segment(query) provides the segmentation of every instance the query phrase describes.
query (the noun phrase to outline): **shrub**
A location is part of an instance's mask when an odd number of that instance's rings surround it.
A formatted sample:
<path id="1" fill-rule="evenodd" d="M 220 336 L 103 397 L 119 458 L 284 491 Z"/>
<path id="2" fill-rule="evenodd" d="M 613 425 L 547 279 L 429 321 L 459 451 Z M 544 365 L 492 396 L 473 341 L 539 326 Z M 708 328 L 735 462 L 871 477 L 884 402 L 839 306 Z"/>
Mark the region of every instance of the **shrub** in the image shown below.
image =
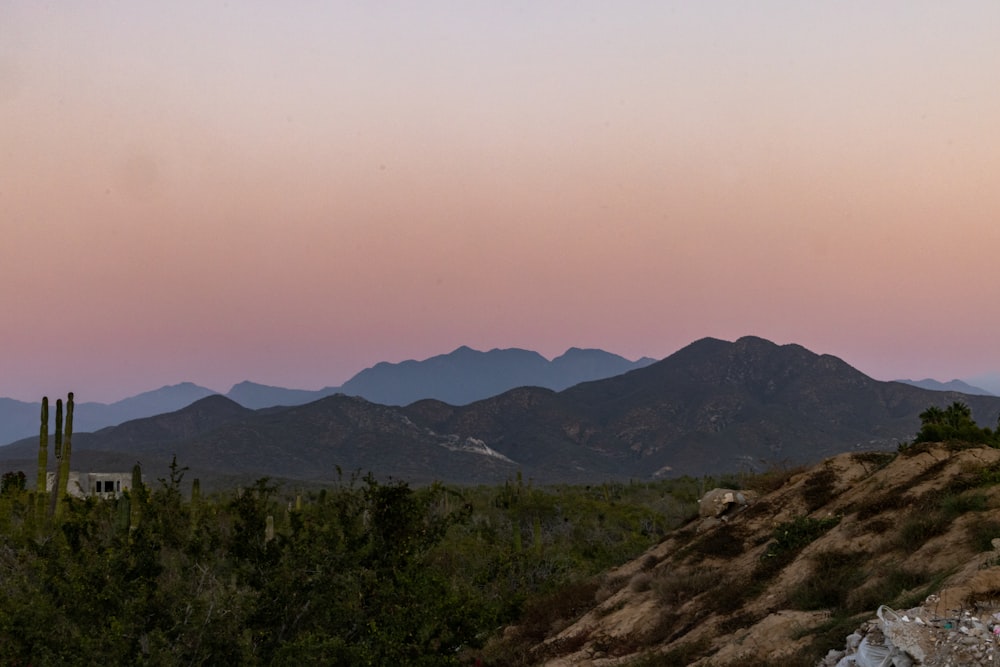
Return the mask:
<path id="1" fill-rule="evenodd" d="M 853 460 L 865 466 L 869 474 L 870 474 L 885 467 L 895 459 L 898 453 L 894 452 L 871 451 L 869 452 L 859 452 L 852 455 Z"/>
<path id="2" fill-rule="evenodd" d="M 718 626 L 720 632 L 726 636 L 744 628 L 750 628 L 762 619 L 763 615 L 759 613 L 744 612 L 744 613 L 735 614 L 721 621 Z"/>
<path id="3" fill-rule="evenodd" d="M 697 641 L 689 642 L 665 652 L 657 653 L 648 653 L 636 661 L 630 663 L 630 667 L 686 667 L 709 653 L 711 640 L 703 639 Z"/>
<path id="4" fill-rule="evenodd" d="M 912 552 L 917 550 L 932 538 L 945 532 L 950 524 L 950 520 L 941 512 L 918 512 L 907 517 L 899 527 L 896 543 L 897 547 L 905 551 Z"/>
<path id="5" fill-rule="evenodd" d="M 882 494 L 871 494 L 859 503 L 855 504 L 851 509 L 856 512 L 856 517 L 858 521 L 863 521 L 889 511 L 895 510 L 905 506 L 906 500 L 900 493 L 894 492 L 889 492 Z"/>
<path id="6" fill-rule="evenodd" d="M 711 589 L 720 583 L 719 573 L 715 569 L 705 568 L 683 573 L 667 572 L 654 578 L 651 584 L 653 591 L 662 602 L 672 605 L 681 604 L 691 598 Z"/>
<path id="7" fill-rule="evenodd" d="M 789 601 L 793 608 L 803 610 L 834 609 L 844 608 L 848 598 L 859 583 L 863 581 L 862 563 L 868 558 L 869 554 L 861 552 L 827 551 L 813 555 L 813 570 L 812 575 L 793 589 L 789 594 Z"/>
<path id="8" fill-rule="evenodd" d="M 807 512 L 812 512 L 827 504 L 835 495 L 836 474 L 829 467 L 825 467 L 808 477 L 802 487 L 802 495 L 807 507 Z"/>
<path id="9" fill-rule="evenodd" d="M 650 589 L 653 577 L 649 572 L 639 572 L 632 577 L 629 583 L 629 587 L 632 592 L 637 593 L 646 591 Z"/>
<path id="10" fill-rule="evenodd" d="M 798 466 L 796 467 L 784 467 L 771 469 L 753 476 L 747 479 L 744 485 L 745 488 L 755 491 L 763 495 L 770 493 L 782 487 L 795 475 L 803 472 L 807 468 L 804 466 Z"/>
<path id="11" fill-rule="evenodd" d="M 899 599 L 903 594 L 934 581 L 934 577 L 927 571 L 911 569 L 892 564 L 887 570 L 875 573 L 868 577 L 869 584 L 852 592 L 846 600 L 846 611 L 854 613 L 866 612 L 871 613 L 881 604 L 889 604 L 905 608 L 911 606 L 909 598 L 904 601 Z M 932 591 L 921 589 L 914 596 L 913 605 L 922 601 Z"/>
<path id="12" fill-rule="evenodd" d="M 729 522 L 708 531 L 693 541 L 687 548 L 689 552 L 688 560 L 699 560 L 705 557 L 727 559 L 735 557 L 743 553 L 745 549 L 744 541 L 741 530 Z"/>
<path id="13" fill-rule="evenodd" d="M 531 639 L 542 641 L 554 623 L 575 619 L 591 607 L 598 587 L 595 579 L 575 582 L 562 587 L 548 594 L 533 598 L 524 608 L 520 627 L 522 635 Z"/>
<path id="14" fill-rule="evenodd" d="M 1000 521 L 993 519 L 988 519 L 978 516 L 968 524 L 966 530 L 973 547 L 979 552 L 985 552 L 992 551 L 993 547 L 992 543 L 993 539 L 1000 538 Z"/>
<path id="15" fill-rule="evenodd" d="M 840 517 L 832 517 L 821 519 L 817 519 L 801 516 L 790 522 L 779 525 L 773 532 L 772 541 L 768 546 L 755 569 L 753 577 L 755 581 L 767 580 L 775 575 L 786 565 L 791 562 L 802 549 L 839 523 Z"/>
<path id="16" fill-rule="evenodd" d="M 981 493 L 969 493 L 957 494 L 959 495 L 948 494 L 941 498 L 939 504 L 942 512 L 952 519 L 968 512 L 980 512 L 987 509 L 987 500 L 985 494 Z"/>

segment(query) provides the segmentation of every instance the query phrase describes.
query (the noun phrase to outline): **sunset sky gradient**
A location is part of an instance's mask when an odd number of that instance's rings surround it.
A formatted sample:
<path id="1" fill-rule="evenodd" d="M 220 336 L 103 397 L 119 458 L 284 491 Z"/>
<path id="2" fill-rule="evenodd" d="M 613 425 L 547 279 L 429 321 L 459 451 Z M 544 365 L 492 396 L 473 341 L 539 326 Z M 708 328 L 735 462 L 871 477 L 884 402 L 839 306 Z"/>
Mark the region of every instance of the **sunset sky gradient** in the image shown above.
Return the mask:
<path id="1" fill-rule="evenodd" d="M 437 2 L 8 2 L 0 2 L 0 396 L 29 400 L 76 391 L 78 401 L 110 401 L 175 382 L 192 381 L 224 392 L 241 379 L 305 389 L 338 384 L 375 362 L 425 358 L 457 348 L 523 347 L 554 357 L 570 346 L 602 348 L 629 357 L 664 357 L 704 335 L 732 340 L 748 333 L 834 355 L 878 379 L 968 377 L 1000 369 L 1000 2 Z"/>

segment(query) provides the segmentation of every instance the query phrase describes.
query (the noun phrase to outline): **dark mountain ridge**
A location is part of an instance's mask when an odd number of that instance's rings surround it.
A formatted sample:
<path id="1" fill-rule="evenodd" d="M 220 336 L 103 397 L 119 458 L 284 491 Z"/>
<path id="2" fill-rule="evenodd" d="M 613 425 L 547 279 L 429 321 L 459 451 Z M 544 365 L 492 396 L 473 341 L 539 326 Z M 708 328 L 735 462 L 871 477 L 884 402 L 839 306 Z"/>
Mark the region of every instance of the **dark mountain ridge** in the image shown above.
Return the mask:
<path id="1" fill-rule="evenodd" d="M 535 385 L 560 390 L 582 381 L 610 377 L 653 362 L 649 357 L 634 361 L 601 350 L 572 348 L 550 362 L 537 353 L 518 349 L 497 349 L 481 352 L 463 346 L 450 353 L 423 360 L 378 364 L 357 374 L 341 387 L 328 386 L 318 390 L 289 389 L 245 381 L 234 385 L 225 396 L 248 408 L 301 405 L 339 393 L 362 397 L 372 402 L 390 405 L 404 405 L 426 398 L 433 398 L 457 405 L 467 404 L 519 386 Z M 144 417 L 175 411 L 197 400 L 219 392 L 188 382 L 167 386 L 110 404 L 87 402 L 77 404 L 76 423 L 77 431 L 90 431 Z M 37 432 L 40 404 L 0 398 L 0 445 Z"/>
<path id="2" fill-rule="evenodd" d="M 203 480 L 231 475 L 266 476 L 321 483 L 335 479 L 335 469 L 360 470 L 420 483 L 436 480 L 460 483 L 500 483 L 518 471 L 539 483 L 596 481 L 756 470 L 775 465 L 810 463 L 843 451 L 889 449 L 915 435 L 923 409 L 964 401 L 981 425 L 995 424 L 1000 413 L 1000 398 L 930 391 L 900 383 L 875 381 L 834 356 L 816 354 L 798 345 L 780 345 L 749 336 L 732 343 L 711 338 L 699 340 L 661 361 L 611 378 L 582 383 L 559 392 L 538 387 L 522 387 L 460 407 L 429 399 L 400 408 L 338 394 L 301 406 L 249 410 L 221 396 L 209 397 L 178 411 L 74 437 L 74 461 L 86 461 L 88 456 L 130 467 L 138 458 L 159 477 L 172 456 Z M 37 436 L 0 449 L 0 462 L 30 470 L 37 455 Z"/>

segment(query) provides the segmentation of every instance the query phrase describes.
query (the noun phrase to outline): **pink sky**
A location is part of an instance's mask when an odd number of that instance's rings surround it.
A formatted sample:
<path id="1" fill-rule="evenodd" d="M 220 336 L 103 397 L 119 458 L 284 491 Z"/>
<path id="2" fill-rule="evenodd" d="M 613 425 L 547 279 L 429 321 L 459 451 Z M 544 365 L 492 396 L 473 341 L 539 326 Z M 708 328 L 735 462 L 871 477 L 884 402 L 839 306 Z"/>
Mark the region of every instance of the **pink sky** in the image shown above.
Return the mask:
<path id="1" fill-rule="evenodd" d="M 372 3 L 148 2 L 40 3 L 16 0 L 0 4 L 0 396 L 29 400 L 75 390 L 79 400 L 109 401 L 183 380 L 224 391 L 242 379 L 303 389 L 337 384 L 378 361 L 421 359 L 458 348 L 524 347 L 554 357 L 570 346 L 598 347 L 630 357 L 665 357 L 697 338 L 757 335 L 835 355 L 876 378 L 967 377 L 1000 370 L 1000 39 L 1000 2 L 931 3 L 471 2 Z"/>

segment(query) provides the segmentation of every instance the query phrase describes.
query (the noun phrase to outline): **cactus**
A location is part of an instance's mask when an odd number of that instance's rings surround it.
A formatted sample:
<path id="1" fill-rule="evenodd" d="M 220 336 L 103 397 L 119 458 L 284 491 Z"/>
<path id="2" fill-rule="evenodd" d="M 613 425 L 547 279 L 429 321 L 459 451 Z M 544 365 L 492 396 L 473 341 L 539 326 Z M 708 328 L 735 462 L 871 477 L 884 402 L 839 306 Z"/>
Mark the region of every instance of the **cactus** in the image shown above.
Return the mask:
<path id="1" fill-rule="evenodd" d="M 57 399 L 56 403 L 55 422 L 55 445 L 54 449 L 56 458 L 60 460 L 62 453 L 63 411 L 63 404 L 62 399 Z"/>
<path id="2" fill-rule="evenodd" d="M 117 512 L 115 522 L 115 529 L 118 534 L 128 534 L 131 524 L 131 500 L 128 495 L 124 495 L 117 499 Z"/>
<path id="3" fill-rule="evenodd" d="M 58 502 L 60 498 L 59 471 L 61 466 L 63 433 L 63 406 L 62 399 L 57 399 L 56 403 L 55 418 L 54 449 L 55 458 L 60 462 L 56 467 L 55 478 L 51 489 L 49 493 L 48 501 L 49 505 L 48 510 L 49 516 L 56 515 Z"/>
<path id="4" fill-rule="evenodd" d="M 56 508 L 56 516 L 61 515 L 65 498 L 68 492 L 68 484 L 71 461 L 71 444 L 73 425 L 74 394 L 70 391 L 67 397 L 64 441 L 61 435 L 61 401 L 57 401 L 56 425 L 57 443 L 57 456 L 60 460 L 57 483 L 58 497 Z M 62 441 L 61 453 L 59 449 L 59 442 Z"/>
<path id="5" fill-rule="evenodd" d="M 273 515 L 266 515 L 265 535 L 264 539 L 265 543 L 271 542 L 275 536 L 275 526 L 274 519 Z"/>
<path id="6" fill-rule="evenodd" d="M 141 467 L 138 462 L 133 466 L 130 490 L 130 527 L 134 528 L 138 526 L 141 518 L 141 507 L 145 499 L 145 490 L 142 481 Z"/>
<path id="7" fill-rule="evenodd" d="M 36 500 L 39 516 L 44 515 L 47 479 L 48 435 L 48 398 L 43 396 L 41 407 L 41 418 L 38 460 L 38 468 L 36 486 Z"/>

